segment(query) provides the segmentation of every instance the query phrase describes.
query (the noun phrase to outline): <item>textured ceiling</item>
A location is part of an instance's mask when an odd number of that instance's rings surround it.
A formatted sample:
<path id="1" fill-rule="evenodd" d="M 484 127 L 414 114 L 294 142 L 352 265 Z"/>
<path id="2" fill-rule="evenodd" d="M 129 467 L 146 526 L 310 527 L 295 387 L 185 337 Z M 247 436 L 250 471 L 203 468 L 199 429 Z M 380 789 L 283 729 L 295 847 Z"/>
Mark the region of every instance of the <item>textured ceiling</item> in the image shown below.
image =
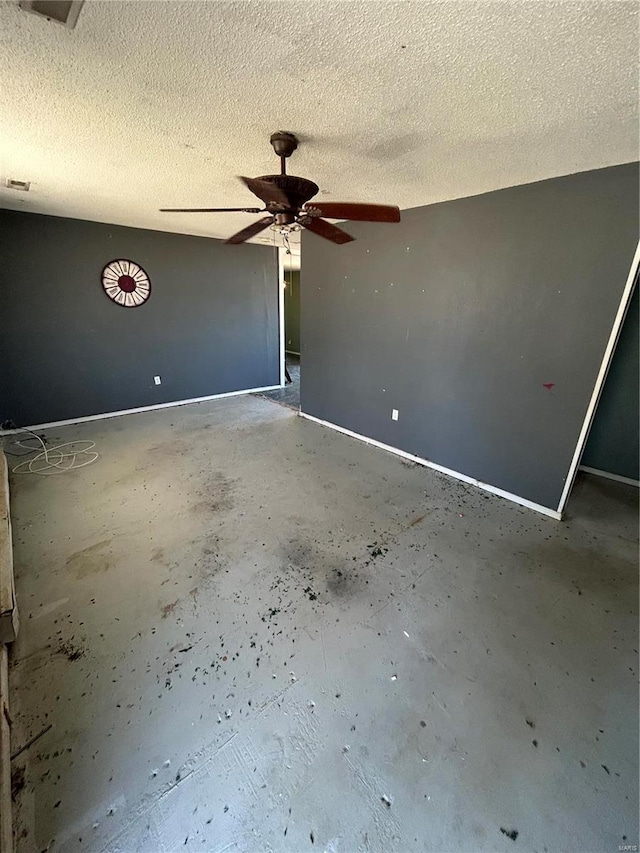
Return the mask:
<path id="1" fill-rule="evenodd" d="M 377 201 L 407 208 L 549 177 L 638 159 L 638 5 L 634 2 L 522 2 L 388 2 L 344 0 L 253 0 L 249 2 L 122 2 L 87 0 L 73 31 L 23 12 L 13 0 L 0 3 L 0 177 L 32 181 L 29 194 L 0 188 L 0 206 L 178 232 L 224 237 L 250 222 L 250 215 L 159 214 L 160 206 L 245 206 L 256 200 L 233 176 L 278 172 L 278 162 L 267 141 L 272 130 L 296 131 L 303 143 L 290 162 L 290 172 L 316 180 L 328 200 Z"/>

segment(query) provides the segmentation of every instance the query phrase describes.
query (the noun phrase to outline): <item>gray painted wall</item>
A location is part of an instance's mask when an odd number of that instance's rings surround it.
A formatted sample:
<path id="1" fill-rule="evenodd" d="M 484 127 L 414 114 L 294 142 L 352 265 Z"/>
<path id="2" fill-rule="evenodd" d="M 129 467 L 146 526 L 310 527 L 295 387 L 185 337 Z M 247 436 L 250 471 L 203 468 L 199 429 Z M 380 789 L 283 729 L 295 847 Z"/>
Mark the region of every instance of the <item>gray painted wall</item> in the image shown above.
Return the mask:
<path id="1" fill-rule="evenodd" d="M 640 480 L 640 355 L 639 349 L 640 327 L 640 290 L 636 282 L 636 287 L 603 390 L 582 460 L 583 465 L 636 480 Z"/>
<path id="2" fill-rule="evenodd" d="M 300 272 L 296 270 L 286 271 L 284 276 L 287 283 L 284 296 L 285 330 L 285 345 L 286 351 L 294 353 L 300 353 Z"/>
<path id="3" fill-rule="evenodd" d="M 434 462 L 550 508 L 557 507 L 634 252 L 638 234 L 638 164 L 629 164 L 512 188 L 470 198 L 404 211 L 400 225 L 347 224 L 356 242 L 338 247 L 303 230 L 301 285 L 301 339 L 305 373 L 301 397 L 302 411 Z M 400 409 L 399 422 L 391 421 L 391 408 Z"/>
<path id="4" fill-rule="evenodd" d="M 54 421 L 279 383 L 277 257 L 274 249 L 252 245 L 229 246 L 212 239 L 136 229 L 78 220 L 2 210 L 0 214 L 0 423 L 11 420 L 20 425 Z M 110 301 L 102 290 L 100 279 L 104 265 L 117 257 L 134 260 L 147 271 L 153 288 L 145 305 L 127 310 Z M 160 387 L 153 384 L 154 374 L 163 377 Z"/>

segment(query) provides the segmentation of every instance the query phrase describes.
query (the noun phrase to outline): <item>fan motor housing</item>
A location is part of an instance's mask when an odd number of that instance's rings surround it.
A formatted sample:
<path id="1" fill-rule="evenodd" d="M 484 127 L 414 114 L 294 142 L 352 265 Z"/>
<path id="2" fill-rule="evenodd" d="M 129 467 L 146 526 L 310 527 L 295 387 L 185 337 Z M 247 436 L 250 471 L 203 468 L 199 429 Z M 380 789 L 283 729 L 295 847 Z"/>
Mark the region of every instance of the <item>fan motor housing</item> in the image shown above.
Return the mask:
<path id="1" fill-rule="evenodd" d="M 286 195 L 288 201 L 288 205 L 292 210 L 297 210 L 319 192 L 319 188 L 317 184 L 307 179 L 289 175 L 267 175 L 265 176 L 260 176 L 258 180 L 274 184 L 279 189 Z M 263 198 L 268 208 L 277 206 Z M 260 197 L 259 193 L 255 193 Z"/>

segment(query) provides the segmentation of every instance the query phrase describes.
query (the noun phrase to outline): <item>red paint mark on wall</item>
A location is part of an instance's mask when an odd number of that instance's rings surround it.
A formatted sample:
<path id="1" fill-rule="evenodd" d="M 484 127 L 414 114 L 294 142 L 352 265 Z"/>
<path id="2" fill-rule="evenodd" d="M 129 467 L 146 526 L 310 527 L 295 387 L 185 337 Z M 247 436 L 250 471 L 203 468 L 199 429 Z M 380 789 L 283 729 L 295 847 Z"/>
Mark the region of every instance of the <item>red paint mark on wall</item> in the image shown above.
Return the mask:
<path id="1" fill-rule="evenodd" d="M 547 390 L 551 390 L 555 387 L 555 383 L 551 382 L 549 383 L 543 383 L 543 387 L 547 389 Z"/>

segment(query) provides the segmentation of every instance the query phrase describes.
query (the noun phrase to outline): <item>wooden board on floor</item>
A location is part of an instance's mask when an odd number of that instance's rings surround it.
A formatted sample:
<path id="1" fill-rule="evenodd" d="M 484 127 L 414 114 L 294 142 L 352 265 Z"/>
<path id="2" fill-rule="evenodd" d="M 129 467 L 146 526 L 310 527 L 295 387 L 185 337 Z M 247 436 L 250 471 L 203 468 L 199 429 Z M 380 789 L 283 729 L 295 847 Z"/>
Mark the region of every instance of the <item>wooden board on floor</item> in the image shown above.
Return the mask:
<path id="1" fill-rule="evenodd" d="M 18 611 L 16 601 L 13 568 L 13 558 L 9 500 L 8 468 L 5 454 L 0 450 L 0 642 L 5 643 L 14 642 L 18 629 Z"/>

